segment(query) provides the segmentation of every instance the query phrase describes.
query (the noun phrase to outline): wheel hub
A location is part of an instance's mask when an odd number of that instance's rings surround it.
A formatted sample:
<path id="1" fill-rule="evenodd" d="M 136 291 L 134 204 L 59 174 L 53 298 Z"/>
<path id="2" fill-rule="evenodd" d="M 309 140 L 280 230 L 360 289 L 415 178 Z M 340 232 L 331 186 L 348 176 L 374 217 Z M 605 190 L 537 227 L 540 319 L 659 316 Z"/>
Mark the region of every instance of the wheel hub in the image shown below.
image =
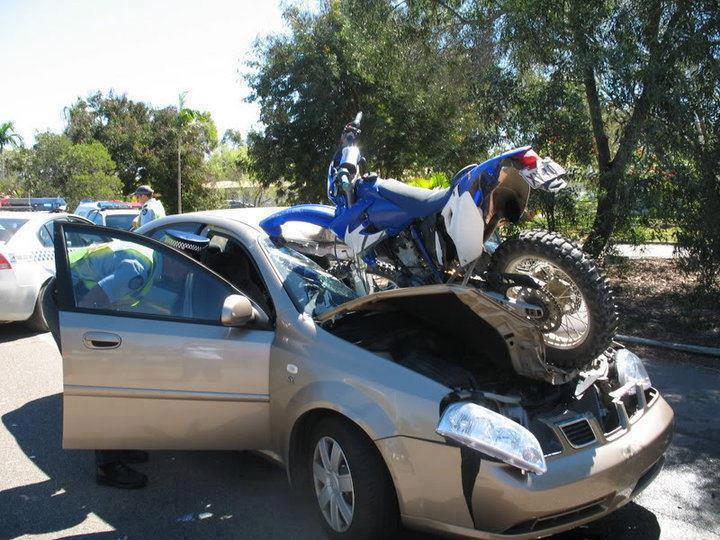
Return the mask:
<path id="1" fill-rule="evenodd" d="M 313 482 L 318 503 L 322 514 L 328 524 L 334 531 L 342 533 L 349 529 L 353 519 L 355 498 L 352 475 L 345 455 L 338 442 L 330 437 L 323 437 L 317 443 L 313 455 L 312 465 L 313 477 Z"/>
<path id="2" fill-rule="evenodd" d="M 542 311 L 542 316 L 532 318 L 533 323 L 544 333 L 552 332 L 558 329 L 562 322 L 562 310 L 553 295 L 543 289 L 535 289 L 527 287 L 523 287 L 518 290 L 517 299 L 523 302 L 541 307 Z"/>

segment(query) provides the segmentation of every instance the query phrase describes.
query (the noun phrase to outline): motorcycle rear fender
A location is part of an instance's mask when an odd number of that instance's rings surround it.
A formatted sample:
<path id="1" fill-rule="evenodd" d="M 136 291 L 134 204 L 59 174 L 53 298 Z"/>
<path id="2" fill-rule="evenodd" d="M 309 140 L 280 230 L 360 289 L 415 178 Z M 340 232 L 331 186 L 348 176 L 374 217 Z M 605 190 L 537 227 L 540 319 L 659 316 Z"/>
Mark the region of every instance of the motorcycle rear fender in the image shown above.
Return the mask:
<path id="1" fill-rule="evenodd" d="M 520 148 L 514 149 L 499 155 L 491 158 L 469 170 L 466 174 L 459 175 L 453 186 L 457 188 L 460 196 L 466 192 L 470 192 L 476 204 L 479 206 L 483 203 L 483 197 L 478 188 L 483 174 L 492 179 L 493 184 L 497 182 L 501 164 L 506 159 L 511 158 L 526 153 L 532 146 L 525 146 Z"/>
<path id="2" fill-rule="evenodd" d="M 305 222 L 329 229 L 332 222 L 335 218 L 335 208 L 331 206 L 318 204 L 305 204 L 287 208 L 274 213 L 260 221 L 259 226 L 271 237 L 276 238 L 282 236 L 282 226 L 286 223 L 296 221 Z"/>

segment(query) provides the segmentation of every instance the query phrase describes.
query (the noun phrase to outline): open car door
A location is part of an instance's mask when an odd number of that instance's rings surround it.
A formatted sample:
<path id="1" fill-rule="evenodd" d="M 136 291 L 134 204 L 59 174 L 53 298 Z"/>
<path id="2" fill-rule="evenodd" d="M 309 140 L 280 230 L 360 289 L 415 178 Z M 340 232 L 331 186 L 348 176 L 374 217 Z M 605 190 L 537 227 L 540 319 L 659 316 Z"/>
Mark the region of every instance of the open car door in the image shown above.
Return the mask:
<path id="1" fill-rule="evenodd" d="M 240 327 L 225 327 L 220 320 L 226 297 L 240 293 L 236 288 L 190 257 L 162 243 L 128 232 L 90 225 L 56 222 L 54 228 L 56 275 L 55 295 L 58 311 L 59 342 L 63 359 L 63 448 L 127 449 L 255 449 L 269 446 L 269 355 L 274 333 L 267 323 L 251 323 Z"/>

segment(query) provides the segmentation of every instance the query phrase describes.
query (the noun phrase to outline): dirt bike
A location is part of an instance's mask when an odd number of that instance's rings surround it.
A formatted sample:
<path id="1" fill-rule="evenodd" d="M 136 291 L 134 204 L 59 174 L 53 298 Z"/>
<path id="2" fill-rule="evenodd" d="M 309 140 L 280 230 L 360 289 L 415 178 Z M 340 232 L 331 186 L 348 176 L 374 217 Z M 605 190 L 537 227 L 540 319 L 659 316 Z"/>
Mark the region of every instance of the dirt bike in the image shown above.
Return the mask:
<path id="1" fill-rule="evenodd" d="M 454 175 L 448 188 L 433 190 L 411 186 L 393 179 L 382 179 L 371 173 L 360 174 L 365 162 L 357 144 L 362 116 L 361 112 L 343 130 L 338 151 L 329 165 L 327 176 L 327 193 L 334 205 L 306 204 L 284 209 L 265 218 L 260 224 L 271 237 L 283 237 L 283 227 L 294 222 L 309 223 L 333 234 L 320 242 L 308 238 L 294 242 L 293 247 L 317 259 L 324 258 L 331 272 L 353 286 L 362 295 L 380 288 L 417 286 L 438 283 L 453 283 L 480 288 L 489 296 L 535 323 L 544 336 L 548 361 L 563 367 L 583 367 L 608 347 L 616 330 L 618 316 L 612 291 L 602 270 L 579 246 L 555 233 L 544 231 L 530 231 L 501 242 L 495 230 L 505 223 L 517 223 L 525 211 L 531 189 L 539 189 L 554 193 L 565 187 L 564 169 L 550 158 L 541 158 L 528 146 L 511 150 L 479 164 L 468 165 Z"/>

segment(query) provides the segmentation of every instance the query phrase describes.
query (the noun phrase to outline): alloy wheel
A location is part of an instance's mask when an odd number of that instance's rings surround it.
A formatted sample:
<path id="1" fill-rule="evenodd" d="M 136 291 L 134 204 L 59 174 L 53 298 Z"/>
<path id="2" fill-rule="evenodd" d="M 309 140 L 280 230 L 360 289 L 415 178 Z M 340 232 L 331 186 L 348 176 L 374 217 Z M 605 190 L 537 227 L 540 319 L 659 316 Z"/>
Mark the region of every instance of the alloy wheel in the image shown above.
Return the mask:
<path id="1" fill-rule="evenodd" d="M 313 481 L 318 504 L 325 519 L 333 530 L 340 533 L 347 531 L 352 523 L 355 505 L 355 497 L 351 472 L 345 454 L 337 441 L 330 437 L 325 436 L 318 441 L 314 451 L 312 464 L 313 472 Z"/>

